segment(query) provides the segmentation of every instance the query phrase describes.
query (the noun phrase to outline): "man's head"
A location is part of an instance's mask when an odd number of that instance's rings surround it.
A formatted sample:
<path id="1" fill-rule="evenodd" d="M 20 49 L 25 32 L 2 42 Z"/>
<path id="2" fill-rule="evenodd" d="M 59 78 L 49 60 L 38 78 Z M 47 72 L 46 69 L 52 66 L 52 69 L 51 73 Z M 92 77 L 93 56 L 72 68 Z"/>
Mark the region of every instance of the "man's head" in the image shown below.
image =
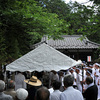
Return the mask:
<path id="1" fill-rule="evenodd" d="M 71 68 L 69 69 L 70 73 L 73 73 L 75 71 L 73 70 L 75 69 Z"/>
<path id="2" fill-rule="evenodd" d="M 95 67 L 97 70 L 98 68 L 99 70 L 100 64 L 96 63 L 95 62 Z"/>
<path id="3" fill-rule="evenodd" d="M 14 89 L 15 87 L 15 82 L 13 80 L 9 80 L 8 83 L 8 88 L 10 89 Z"/>
<path id="4" fill-rule="evenodd" d="M 52 87 L 55 89 L 53 90 L 59 90 L 61 85 L 61 82 L 59 81 L 55 81 L 52 83 Z"/>
<path id="5" fill-rule="evenodd" d="M 36 100 L 49 100 L 50 93 L 48 89 L 46 87 L 42 87 L 38 89 L 36 93 Z"/>
<path id="6" fill-rule="evenodd" d="M 80 69 L 78 68 L 76 68 L 76 73 L 79 74 L 80 73 Z"/>
<path id="7" fill-rule="evenodd" d="M 0 92 L 3 92 L 5 88 L 5 82 L 1 80 L 0 81 Z"/>
<path id="8" fill-rule="evenodd" d="M 70 87 L 68 86 L 73 86 L 74 78 L 72 75 L 69 74 L 65 76 L 64 79 L 64 84 L 65 88 Z"/>
<path id="9" fill-rule="evenodd" d="M 93 83 L 93 78 L 91 76 L 87 76 L 86 79 L 86 84 L 88 84 L 88 85 L 92 83 Z"/>

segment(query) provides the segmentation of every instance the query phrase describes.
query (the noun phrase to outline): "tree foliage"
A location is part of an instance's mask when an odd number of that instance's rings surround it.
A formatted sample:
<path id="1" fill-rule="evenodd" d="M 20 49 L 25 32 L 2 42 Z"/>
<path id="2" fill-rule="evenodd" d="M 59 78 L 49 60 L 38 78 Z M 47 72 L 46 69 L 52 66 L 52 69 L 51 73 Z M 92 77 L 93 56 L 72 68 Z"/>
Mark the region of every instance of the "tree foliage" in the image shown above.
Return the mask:
<path id="1" fill-rule="evenodd" d="M 89 39 L 95 42 L 100 43 L 100 33 L 99 35 L 100 27 L 100 9 L 99 11 L 100 6 L 98 5 L 88 6 L 82 5 L 76 2 L 75 3 L 69 2 L 71 3 L 67 4 L 61 0 L 0 0 L 0 63 L 3 63 L 10 59 L 12 60 L 16 59 L 21 56 L 25 54 L 30 51 L 30 45 L 35 43 L 39 42 L 42 36 L 44 35 L 48 35 L 49 38 L 57 39 L 60 38 L 60 35 L 65 34 L 79 34 L 84 35 L 89 37 Z"/>
<path id="2" fill-rule="evenodd" d="M 0 60 L 2 63 L 9 59 L 13 59 L 12 60 L 16 59 L 22 55 L 30 51 L 30 44 L 32 44 L 40 40 L 40 39 L 43 35 L 47 35 L 54 38 L 59 37 L 59 35 L 62 34 L 58 32 L 60 31 L 62 26 L 63 26 L 63 20 L 59 20 L 58 16 L 57 14 L 49 13 L 43 10 L 42 7 L 38 6 L 36 2 L 33 0 L 0 0 L 0 30 L 1 28 L 0 35 L 0 44 L 2 44 L 0 50 Z"/>

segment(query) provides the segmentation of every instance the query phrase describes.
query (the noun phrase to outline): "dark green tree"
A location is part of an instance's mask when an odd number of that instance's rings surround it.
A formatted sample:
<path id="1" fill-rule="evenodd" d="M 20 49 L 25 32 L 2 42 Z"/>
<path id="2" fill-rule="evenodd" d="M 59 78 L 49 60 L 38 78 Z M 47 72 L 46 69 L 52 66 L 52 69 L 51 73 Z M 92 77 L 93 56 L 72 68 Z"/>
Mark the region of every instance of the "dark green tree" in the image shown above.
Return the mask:
<path id="1" fill-rule="evenodd" d="M 57 14 L 56 14 L 45 12 L 44 11 L 42 8 L 43 7 L 38 6 L 36 2 L 33 0 L 0 0 L 0 36 L 1 39 L 0 42 L 3 46 L 0 47 L 1 52 L 5 52 L 5 54 L 3 53 L 0 54 L 1 58 L 10 59 L 14 60 L 30 51 L 30 45 L 39 41 L 43 35 L 47 35 L 50 37 L 56 38 L 60 36 L 61 33 L 59 32 L 63 29 L 61 28 L 63 25 L 63 20 L 59 20 Z M 4 62 L 6 61 L 4 60 L 3 60 Z"/>

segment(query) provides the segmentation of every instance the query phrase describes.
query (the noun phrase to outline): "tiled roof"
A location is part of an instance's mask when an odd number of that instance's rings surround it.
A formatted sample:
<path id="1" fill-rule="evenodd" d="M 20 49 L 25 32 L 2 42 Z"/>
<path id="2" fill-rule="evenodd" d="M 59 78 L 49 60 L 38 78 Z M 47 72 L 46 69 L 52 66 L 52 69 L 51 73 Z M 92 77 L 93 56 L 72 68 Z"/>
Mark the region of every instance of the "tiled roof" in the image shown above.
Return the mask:
<path id="1" fill-rule="evenodd" d="M 42 39 L 41 42 L 45 42 L 50 46 L 51 46 L 56 49 L 96 49 L 100 47 L 100 44 L 98 44 L 94 42 L 89 41 L 87 38 L 86 38 L 82 40 L 80 39 L 81 35 L 65 35 L 61 36 L 65 39 L 61 40 L 57 39 L 59 40 L 48 39 L 45 35 Z"/>

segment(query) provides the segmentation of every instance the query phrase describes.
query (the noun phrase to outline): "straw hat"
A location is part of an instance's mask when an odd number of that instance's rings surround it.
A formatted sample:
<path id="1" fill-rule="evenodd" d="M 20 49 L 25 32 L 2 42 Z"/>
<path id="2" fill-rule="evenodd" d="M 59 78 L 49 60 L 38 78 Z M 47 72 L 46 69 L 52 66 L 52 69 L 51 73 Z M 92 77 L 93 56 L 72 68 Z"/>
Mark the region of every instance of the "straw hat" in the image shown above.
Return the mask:
<path id="1" fill-rule="evenodd" d="M 42 84 L 42 83 L 39 79 L 38 80 L 36 76 L 33 76 L 29 79 L 27 79 L 23 81 L 30 85 L 37 86 L 43 85 Z"/>

